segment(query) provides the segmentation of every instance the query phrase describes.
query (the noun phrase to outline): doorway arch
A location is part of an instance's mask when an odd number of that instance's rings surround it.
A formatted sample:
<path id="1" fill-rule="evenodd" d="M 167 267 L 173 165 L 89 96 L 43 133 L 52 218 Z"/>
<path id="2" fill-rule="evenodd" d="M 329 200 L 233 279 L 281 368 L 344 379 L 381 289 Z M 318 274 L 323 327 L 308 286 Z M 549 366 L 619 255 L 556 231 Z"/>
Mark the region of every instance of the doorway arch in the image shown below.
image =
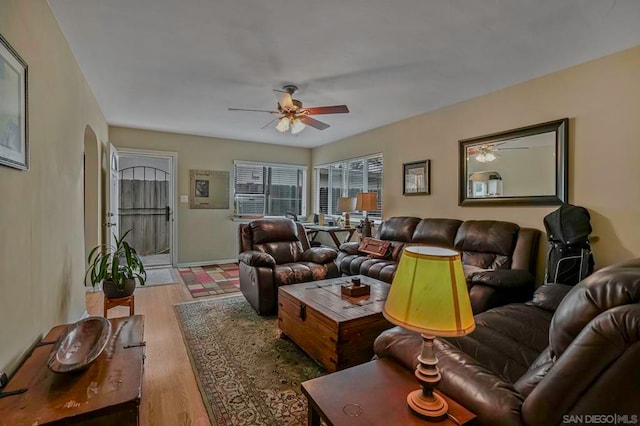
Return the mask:
<path id="1" fill-rule="evenodd" d="M 99 148 L 99 142 L 95 133 L 91 127 L 86 125 L 84 135 L 84 230 L 85 262 L 92 249 L 100 243 L 100 207 L 99 203 L 100 195 L 100 188 L 99 175 L 100 171 Z"/>

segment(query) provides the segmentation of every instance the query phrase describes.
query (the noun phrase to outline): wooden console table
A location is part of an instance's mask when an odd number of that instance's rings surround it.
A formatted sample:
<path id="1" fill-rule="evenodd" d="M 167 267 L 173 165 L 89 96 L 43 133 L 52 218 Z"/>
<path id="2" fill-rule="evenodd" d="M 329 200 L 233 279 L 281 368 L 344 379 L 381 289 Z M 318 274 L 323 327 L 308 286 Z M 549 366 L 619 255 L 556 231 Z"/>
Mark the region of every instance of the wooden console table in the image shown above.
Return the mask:
<path id="1" fill-rule="evenodd" d="M 112 333 L 106 348 L 98 358 L 86 370 L 76 373 L 56 374 L 47 368 L 47 361 L 55 342 L 68 325 L 54 327 L 33 351 L 13 377 L 3 391 L 7 392 L 26 389 L 24 393 L 10 396 L 0 399 L 0 425 L 25 426 L 50 424 L 55 425 L 72 425 L 79 424 L 102 425 L 139 425 L 139 410 L 145 349 L 143 339 L 144 318 L 140 315 L 111 319 Z"/>

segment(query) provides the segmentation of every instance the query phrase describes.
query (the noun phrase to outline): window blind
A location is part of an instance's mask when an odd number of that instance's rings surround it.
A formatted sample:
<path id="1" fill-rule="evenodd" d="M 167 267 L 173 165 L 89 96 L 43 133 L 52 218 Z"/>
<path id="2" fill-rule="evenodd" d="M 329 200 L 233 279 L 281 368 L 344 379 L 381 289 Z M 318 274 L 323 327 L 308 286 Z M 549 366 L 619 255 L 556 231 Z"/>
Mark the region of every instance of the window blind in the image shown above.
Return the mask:
<path id="1" fill-rule="evenodd" d="M 378 210 L 367 213 L 372 217 L 382 217 L 383 158 L 380 153 L 369 157 L 343 161 L 316 167 L 316 179 L 315 194 L 318 212 L 333 215 L 340 215 L 337 209 L 339 197 L 353 197 L 362 192 L 376 192 L 378 196 Z"/>
<path id="2" fill-rule="evenodd" d="M 296 166 L 237 162 L 234 166 L 234 181 L 236 214 L 241 216 L 246 215 L 268 215 L 281 216 L 289 212 L 299 215 L 303 214 L 305 179 L 305 167 Z"/>

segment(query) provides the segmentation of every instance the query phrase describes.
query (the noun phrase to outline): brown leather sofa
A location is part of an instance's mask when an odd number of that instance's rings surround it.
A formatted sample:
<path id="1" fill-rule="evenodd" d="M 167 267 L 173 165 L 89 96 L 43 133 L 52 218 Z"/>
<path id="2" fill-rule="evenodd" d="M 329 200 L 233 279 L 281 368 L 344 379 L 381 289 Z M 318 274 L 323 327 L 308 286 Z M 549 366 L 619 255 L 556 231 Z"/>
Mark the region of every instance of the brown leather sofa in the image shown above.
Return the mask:
<path id="1" fill-rule="evenodd" d="M 513 302 L 523 302 L 531 298 L 535 284 L 535 273 L 540 231 L 529 228 L 520 228 L 517 224 L 499 221 L 464 221 L 449 219 L 421 219 L 413 217 L 392 217 L 382 223 L 375 238 L 391 242 L 390 254 L 384 258 L 372 258 L 358 251 L 358 243 L 342 243 L 336 262 L 341 273 L 348 275 L 364 275 L 387 282 L 392 282 L 403 248 L 409 245 L 430 245 L 451 248 L 462 252 L 462 261 L 474 313 L 482 312 L 493 307 Z"/>
<path id="2" fill-rule="evenodd" d="M 279 286 L 338 277 L 339 273 L 334 262 L 337 256 L 337 251 L 326 247 L 316 247 L 310 248 L 306 233 L 302 225 L 286 218 L 273 220 L 257 220 L 239 226 L 239 278 L 241 292 L 260 315 L 272 314 L 277 311 L 277 290 Z"/>
<path id="3" fill-rule="evenodd" d="M 553 425 L 561 423 L 578 424 L 593 423 L 594 416 L 615 414 L 631 422 L 633 414 L 640 421 L 640 258 L 599 270 L 574 287 L 557 284 L 546 284 L 537 289 L 532 300 L 523 304 L 512 304 L 492 309 L 475 316 L 476 328 L 470 335 L 457 338 L 436 339 L 436 353 L 442 378 L 438 388 L 476 414 L 481 425 Z M 374 345 L 377 357 L 392 358 L 410 370 L 415 368 L 422 343 L 421 337 L 416 333 L 397 327 L 380 334 Z M 614 424 L 610 418 L 599 423 Z"/>

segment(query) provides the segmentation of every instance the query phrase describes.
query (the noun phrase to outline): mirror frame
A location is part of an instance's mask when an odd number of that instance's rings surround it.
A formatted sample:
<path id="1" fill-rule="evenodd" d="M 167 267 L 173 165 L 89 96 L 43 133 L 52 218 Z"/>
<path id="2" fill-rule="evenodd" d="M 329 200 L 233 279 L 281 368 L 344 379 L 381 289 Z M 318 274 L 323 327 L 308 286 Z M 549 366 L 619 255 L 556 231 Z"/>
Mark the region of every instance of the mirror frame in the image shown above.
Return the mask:
<path id="1" fill-rule="evenodd" d="M 569 118 L 563 119 L 491 134 L 459 141 L 459 206 L 477 206 L 530 205 L 556 205 L 568 202 L 568 164 Z M 551 195 L 529 196 L 519 196 L 472 198 L 467 198 L 467 169 L 466 152 L 468 147 L 484 144 L 497 142 L 534 135 L 548 132 L 555 132 L 556 138 L 555 148 L 556 156 L 556 183 L 555 194 Z"/>

